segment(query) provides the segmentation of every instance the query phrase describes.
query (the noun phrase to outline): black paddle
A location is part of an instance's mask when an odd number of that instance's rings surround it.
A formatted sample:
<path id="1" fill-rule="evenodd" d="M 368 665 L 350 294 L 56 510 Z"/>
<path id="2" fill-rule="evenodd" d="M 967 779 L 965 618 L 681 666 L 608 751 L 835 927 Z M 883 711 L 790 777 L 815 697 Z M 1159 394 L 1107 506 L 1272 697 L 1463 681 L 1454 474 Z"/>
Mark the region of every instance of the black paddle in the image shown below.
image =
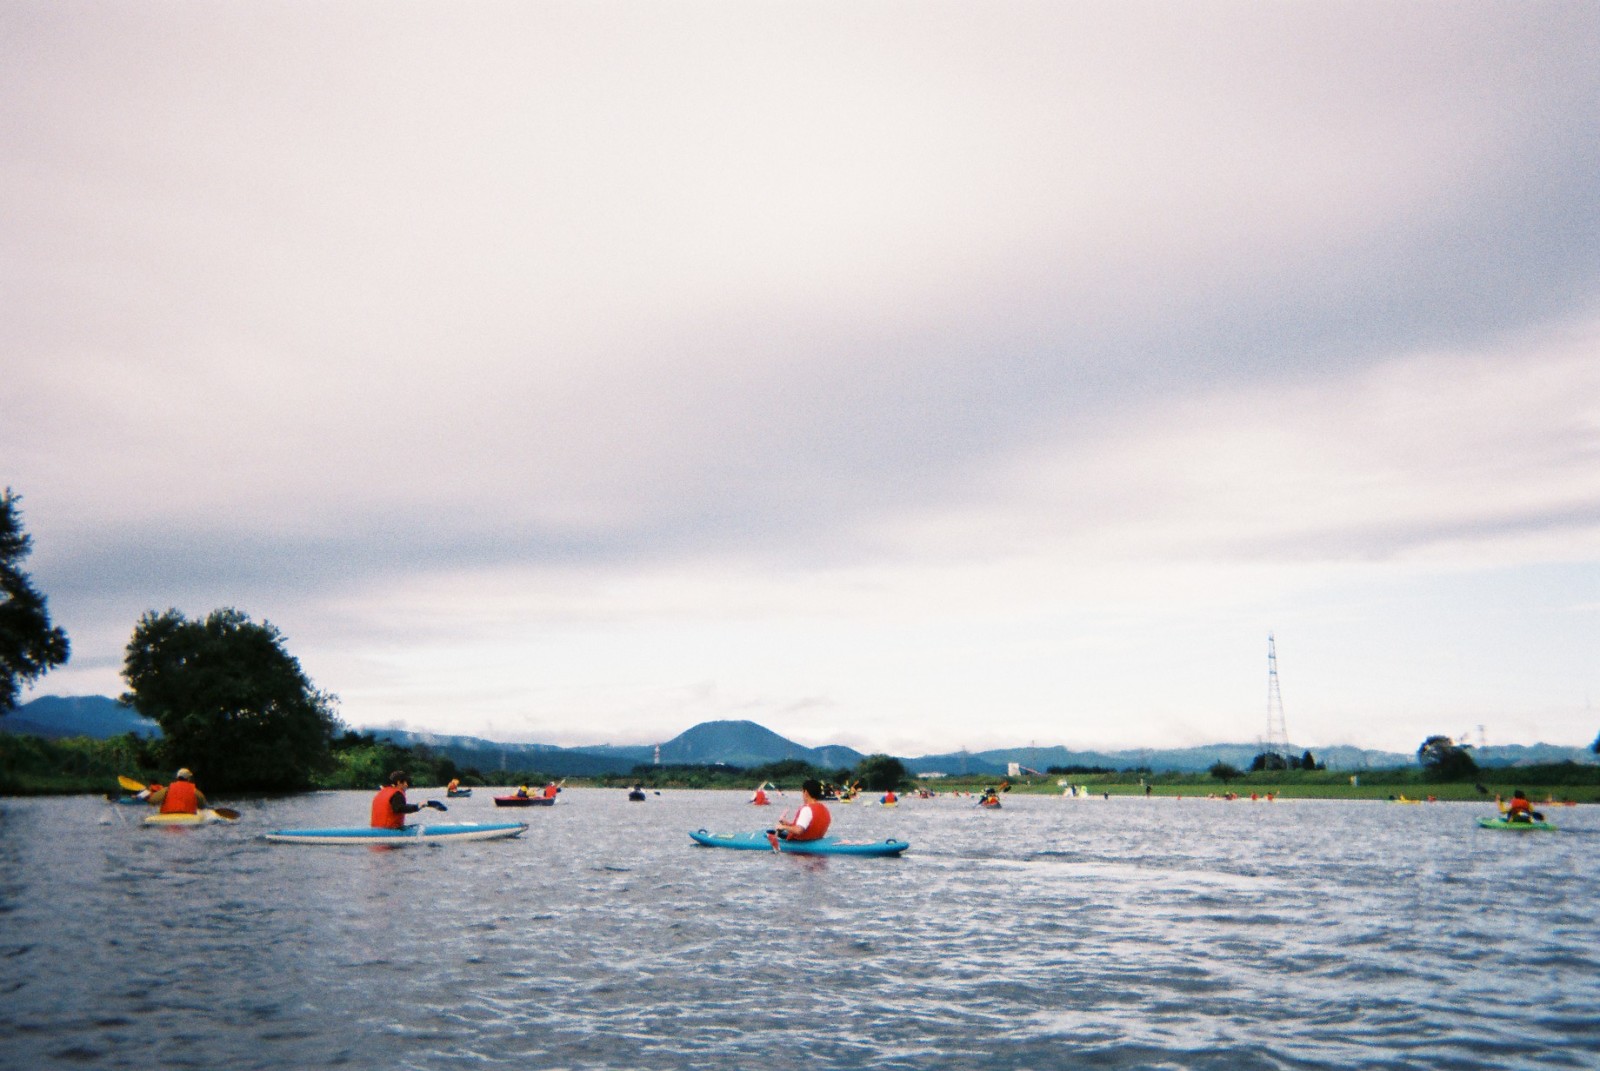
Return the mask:
<path id="1" fill-rule="evenodd" d="M 430 800 L 425 801 L 425 806 L 442 812 L 448 810 L 446 805 L 439 801 L 430 799 Z"/>

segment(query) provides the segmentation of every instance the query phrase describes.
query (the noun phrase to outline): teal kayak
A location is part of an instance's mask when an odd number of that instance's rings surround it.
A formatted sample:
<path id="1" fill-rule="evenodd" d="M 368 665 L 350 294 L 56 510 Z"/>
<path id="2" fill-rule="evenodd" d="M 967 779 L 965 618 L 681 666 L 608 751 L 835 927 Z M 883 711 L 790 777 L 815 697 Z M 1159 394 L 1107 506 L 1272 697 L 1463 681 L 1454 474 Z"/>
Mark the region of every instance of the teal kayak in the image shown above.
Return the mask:
<path id="1" fill-rule="evenodd" d="M 779 852 L 795 854 L 878 856 L 896 856 L 910 847 L 908 842 L 891 839 L 879 841 L 848 841 L 832 836 L 826 836 L 812 841 L 775 840 Z M 703 846 L 748 850 L 773 851 L 773 842 L 766 831 L 756 831 L 736 833 L 713 833 L 702 829 L 688 833 L 692 839 Z"/>
<path id="2" fill-rule="evenodd" d="M 1543 820 L 1527 822 L 1511 822 L 1501 818 L 1478 817 L 1477 822 L 1480 827 L 1488 829 L 1520 831 L 1556 831 L 1558 827 Z"/>
<path id="3" fill-rule="evenodd" d="M 400 829 L 350 827 L 278 830 L 264 834 L 266 841 L 277 843 L 328 845 L 340 844 L 397 845 L 502 839 L 518 836 L 528 828 L 527 822 L 509 823 L 479 823 L 406 826 Z"/>

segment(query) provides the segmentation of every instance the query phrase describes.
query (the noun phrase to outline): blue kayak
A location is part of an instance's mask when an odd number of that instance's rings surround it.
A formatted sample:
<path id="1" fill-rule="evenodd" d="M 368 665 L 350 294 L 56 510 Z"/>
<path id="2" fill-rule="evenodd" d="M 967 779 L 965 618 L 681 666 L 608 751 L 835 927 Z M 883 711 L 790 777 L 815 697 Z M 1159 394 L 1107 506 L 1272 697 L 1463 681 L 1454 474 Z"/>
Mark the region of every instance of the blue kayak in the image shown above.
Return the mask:
<path id="1" fill-rule="evenodd" d="M 910 847 L 908 842 L 891 839 L 879 841 L 848 841 L 832 836 L 825 836 L 816 840 L 807 841 L 775 840 L 780 852 L 794 854 L 877 856 L 896 856 Z M 746 850 L 773 851 L 773 843 L 765 830 L 736 833 L 713 833 L 701 829 L 688 833 L 692 839 L 704 846 Z"/>
<path id="2" fill-rule="evenodd" d="M 528 828 L 528 823 L 479 823 L 406 826 L 400 829 L 353 827 L 278 830 L 264 834 L 266 841 L 278 843 L 332 845 L 337 844 L 398 845 L 503 839 L 518 836 Z"/>

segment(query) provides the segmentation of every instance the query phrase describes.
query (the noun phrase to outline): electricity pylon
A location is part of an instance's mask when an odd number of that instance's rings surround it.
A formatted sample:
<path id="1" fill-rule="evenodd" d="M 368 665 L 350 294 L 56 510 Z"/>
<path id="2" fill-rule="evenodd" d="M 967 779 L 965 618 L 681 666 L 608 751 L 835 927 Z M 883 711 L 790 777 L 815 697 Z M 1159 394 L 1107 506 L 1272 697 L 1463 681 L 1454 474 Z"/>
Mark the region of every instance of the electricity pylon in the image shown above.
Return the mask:
<path id="1" fill-rule="evenodd" d="M 1267 727 L 1265 745 L 1265 751 L 1287 759 L 1288 744 L 1284 712 L 1280 693 L 1274 636 L 1269 632 L 1268 644 Z"/>

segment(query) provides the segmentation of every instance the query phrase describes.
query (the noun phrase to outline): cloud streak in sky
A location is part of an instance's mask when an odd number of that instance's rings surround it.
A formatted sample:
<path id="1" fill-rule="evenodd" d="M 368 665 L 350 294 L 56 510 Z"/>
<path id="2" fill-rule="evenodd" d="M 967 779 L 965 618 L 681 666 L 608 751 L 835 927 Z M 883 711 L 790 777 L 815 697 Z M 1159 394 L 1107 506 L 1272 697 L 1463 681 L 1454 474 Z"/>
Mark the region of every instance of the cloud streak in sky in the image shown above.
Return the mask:
<path id="1" fill-rule="evenodd" d="M 1600 136 L 1600 22 L 1589 5 L 919 5 L 498 5 L 249 4 L 161 11 L 110 4 L 14 4 L 0 12 L 0 191 L 5 480 L 23 494 L 39 578 L 75 640 L 76 662 L 44 683 L 112 691 L 121 647 L 143 609 L 232 605 L 275 621 L 351 720 L 565 738 L 677 732 L 701 715 L 742 713 L 809 740 L 831 730 L 935 746 L 1030 737 L 1072 743 L 1256 735 L 1264 632 L 1277 627 L 1285 663 L 1307 658 L 1306 738 L 1332 744 L 1381 725 L 1401 747 L 1470 709 L 1516 733 L 1591 734 L 1592 668 L 1507 670 L 1562 693 L 1510 708 L 1426 673 L 1411 681 L 1366 636 L 1414 647 L 1453 584 L 1497 592 L 1555 568 L 1594 604 L 1600 427 Z M 1373 602 L 1404 590 L 1416 615 L 1334 624 L 1320 606 Z M 1556 652 L 1599 638 L 1593 611 L 1567 619 Z M 1513 634 L 1459 639 L 1464 655 Z"/>

